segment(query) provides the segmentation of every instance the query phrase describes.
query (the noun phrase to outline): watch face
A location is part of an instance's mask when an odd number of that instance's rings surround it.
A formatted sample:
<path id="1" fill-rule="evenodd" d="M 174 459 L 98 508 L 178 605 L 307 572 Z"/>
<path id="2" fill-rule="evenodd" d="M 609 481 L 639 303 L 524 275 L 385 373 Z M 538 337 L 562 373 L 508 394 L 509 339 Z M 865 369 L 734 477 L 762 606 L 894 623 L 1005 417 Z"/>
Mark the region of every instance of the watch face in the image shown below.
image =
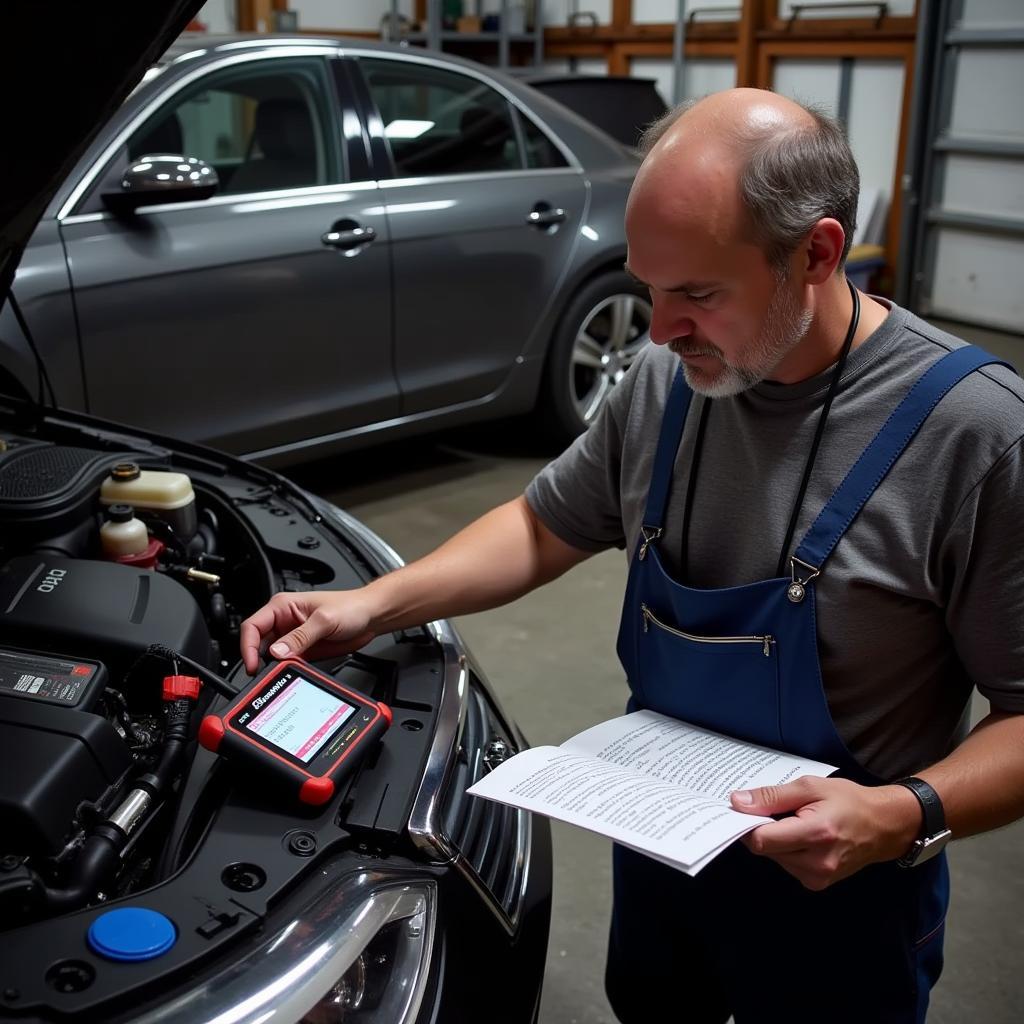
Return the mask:
<path id="1" fill-rule="evenodd" d="M 915 841 L 906 855 L 897 861 L 901 866 L 908 867 L 920 864 L 939 854 L 948 843 L 952 835 L 951 830 L 946 829 L 934 835 Z"/>

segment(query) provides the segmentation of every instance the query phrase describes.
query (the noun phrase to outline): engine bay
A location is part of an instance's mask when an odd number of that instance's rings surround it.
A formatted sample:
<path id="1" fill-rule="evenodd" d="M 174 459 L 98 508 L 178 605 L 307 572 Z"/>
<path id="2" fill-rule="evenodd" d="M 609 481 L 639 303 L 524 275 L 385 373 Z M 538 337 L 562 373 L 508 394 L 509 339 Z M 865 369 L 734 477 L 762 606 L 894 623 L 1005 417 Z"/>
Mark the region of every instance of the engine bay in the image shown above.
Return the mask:
<path id="1" fill-rule="evenodd" d="M 0 747 L 6 768 L 0 775 L 0 988 L 17 993 L 18 1012 L 33 1007 L 88 1012 L 124 994 L 125 976 L 60 951 L 80 948 L 83 922 L 106 904 L 145 891 L 148 906 L 172 908 L 179 936 L 172 953 L 136 969 L 132 987 L 187 969 L 262 921 L 280 895 L 301 884 L 325 854 L 415 857 L 406 828 L 422 778 L 444 683 L 441 649 L 425 630 L 409 630 L 373 641 L 362 660 L 350 656 L 317 663 L 320 670 L 396 710 L 395 726 L 326 807 L 297 809 L 280 803 L 195 743 L 202 714 L 227 702 L 211 685 L 185 697 L 167 681 L 218 676 L 234 691 L 249 680 L 238 658 L 239 624 L 278 590 L 349 589 L 365 583 L 381 570 L 298 490 L 259 468 L 154 446 L 116 448 L 116 435 L 102 436 L 95 447 L 0 431 Z M 141 474 L 170 476 L 177 508 L 130 504 L 113 483 L 143 479 Z M 110 524 L 119 543 L 130 522 L 132 551 L 110 543 Z"/>

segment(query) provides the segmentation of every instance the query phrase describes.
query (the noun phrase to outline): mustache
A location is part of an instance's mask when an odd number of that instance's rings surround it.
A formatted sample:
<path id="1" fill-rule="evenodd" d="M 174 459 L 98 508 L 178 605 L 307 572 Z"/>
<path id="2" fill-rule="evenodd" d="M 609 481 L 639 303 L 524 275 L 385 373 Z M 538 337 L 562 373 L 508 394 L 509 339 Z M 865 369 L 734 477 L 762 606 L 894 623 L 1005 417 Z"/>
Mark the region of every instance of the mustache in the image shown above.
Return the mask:
<path id="1" fill-rule="evenodd" d="M 668 341 L 668 348 L 678 356 L 688 356 L 693 357 L 708 356 L 722 359 L 722 351 L 716 346 L 709 343 L 698 343 L 688 339 L 678 338 Z"/>

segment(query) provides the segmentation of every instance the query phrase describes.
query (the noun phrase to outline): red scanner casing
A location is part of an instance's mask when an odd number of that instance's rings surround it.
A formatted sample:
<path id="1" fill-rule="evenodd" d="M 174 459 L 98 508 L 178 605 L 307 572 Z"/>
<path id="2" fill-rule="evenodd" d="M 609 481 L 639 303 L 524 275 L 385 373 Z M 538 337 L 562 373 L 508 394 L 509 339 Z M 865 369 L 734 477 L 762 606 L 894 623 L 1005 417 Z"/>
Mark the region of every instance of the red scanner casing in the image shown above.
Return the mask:
<path id="1" fill-rule="evenodd" d="M 289 658 L 269 665 L 223 712 L 205 716 L 199 728 L 198 738 L 201 745 L 237 766 L 251 768 L 263 777 L 272 776 L 303 803 L 316 806 L 327 803 L 334 795 L 338 784 L 380 740 L 392 721 L 392 713 L 389 707 L 345 686 L 301 659 Z M 248 707 L 268 685 L 268 681 L 288 678 L 290 672 L 325 690 L 334 697 L 355 707 L 355 711 L 326 742 L 325 752 L 338 743 L 338 733 L 358 731 L 343 742 L 343 747 L 336 756 L 328 758 L 320 751 L 307 768 L 269 741 L 238 725 L 236 719 L 248 712 Z"/>

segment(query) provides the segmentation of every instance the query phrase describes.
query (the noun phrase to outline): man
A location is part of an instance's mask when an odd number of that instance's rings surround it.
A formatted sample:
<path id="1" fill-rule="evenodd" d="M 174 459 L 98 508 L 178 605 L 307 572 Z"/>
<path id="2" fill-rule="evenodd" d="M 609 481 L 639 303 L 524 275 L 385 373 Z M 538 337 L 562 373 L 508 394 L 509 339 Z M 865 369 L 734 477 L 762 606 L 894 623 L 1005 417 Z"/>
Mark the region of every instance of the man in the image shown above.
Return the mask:
<path id="1" fill-rule="evenodd" d="M 1024 814 L 1024 551 L 1018 537 L 1024 490 L 1024 386 L 1013 373 L 895 306 L 855 292 L 842 275 L 857 206 L 858 174 L 840 128 L 826 119 L 769 92 L 736 90 L 714 95 L 653 125 L 626 212 L 629 271 L 649 288 L 653 304 L 650 346 L 589 431 L 533 481 L 524 496 L 490 512 L 429 556 L 354 593 L 279 595 L 243 625 L 242 649 L 251 672 L 261 642 L 278 639 L 270 653 L 348 651 L 381 632 L 509 602 L 610 545 L 626 546 L 632 559 L 618 646 L 636 706 L 645 706 L 841 766 L 841 776 L 732 795 L 738 810 L 780 816 L 730 848 L 694 879 L 619 847 L 615 852 L 615 905 L 606 982 L 611 1003 L 621 1021 L 749 1022 L 922 1021 L 941 963 L 942 929 L 948 890 L 943 841 L 998 827 Z M 965 739 L 966 708 L 974 685 L 992 702 L 992 713 Z"/>

